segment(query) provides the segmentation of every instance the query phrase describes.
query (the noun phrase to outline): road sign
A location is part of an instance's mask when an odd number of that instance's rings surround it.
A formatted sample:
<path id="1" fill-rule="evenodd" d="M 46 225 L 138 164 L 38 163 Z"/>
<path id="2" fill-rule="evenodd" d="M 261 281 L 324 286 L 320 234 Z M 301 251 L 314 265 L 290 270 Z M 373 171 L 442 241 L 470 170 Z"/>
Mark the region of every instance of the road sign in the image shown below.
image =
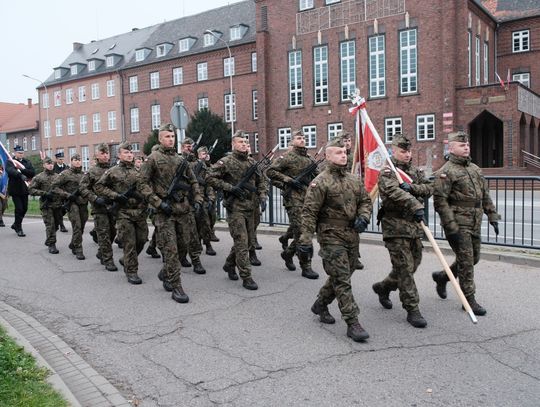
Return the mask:
<path id="1" fill-rule="evenodd" d="M 184 130 L 186 129 L 189 123 L 190 119 L 189 115 L 185 107 L 179 102 L 175 102 L 172 107 L 170 114 L 172 123 L 178 128 Z"/>

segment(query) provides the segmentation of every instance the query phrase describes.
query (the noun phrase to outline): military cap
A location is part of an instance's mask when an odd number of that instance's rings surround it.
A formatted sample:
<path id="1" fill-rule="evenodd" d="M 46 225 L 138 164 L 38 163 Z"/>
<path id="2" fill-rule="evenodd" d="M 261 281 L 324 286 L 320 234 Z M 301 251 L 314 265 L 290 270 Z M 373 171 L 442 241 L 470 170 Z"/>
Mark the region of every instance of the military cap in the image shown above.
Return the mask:
<path id="1" fill-rule="evenodd" d="M 181 144 L 184 145 L 193 145 L 194 143 L 193 139 L 192 139 L 188 137 L 186 137 L 182 142 Z"/>
<path id="2" fill-rule="evenodd" d="M 343 138 L 335 137 L 326 144 L 326 148 L 333 147 L 335 147 L 344 148 L 345 146 L 342 139 Z"/>
<path id="3" fill-rule="evenodd" d="M 159 128 L 159 132 L 164 131 L 176 132 L 175 131 L 175 127 L 174 125 L 170 123 L 168 123 L 161 125 Z"/>
<path id="4" fill-rule="evenodd" d="M 24 151 L 23 147 L 19 145 L 15 145 L 14 147 L 14 151 L 17 152 L 22 152 Z"/>
<path id="5" fill-rule="evenodd" d="M 298 135 L 304 136 L 304 134 L 302 130 L 301 129 L 297 129 L 292 132 L 292 137 L 294 137 Z"/>
<path id="6" fill-rule="evenodd" d="M 53 160 L 51 158 L 47 157 L 45 159 L 44 157 L 43 163 L 46 164 L 53 164 Z"/>
<path id="7" fill-rule="evenodd" d="M 202 146 L 196 150 L 198 151 L 196 152 L 201 153 L 199 152 L 204 152 L 208 153 L 208 148 L 204 146 Z"/>
<path id="8" fill-rule="evenodd" d="M 118 145 L 118 150 L 122 149 L 131 151 L 132 150 L 132 146 L 131 143 L 125 142 L 122 143 Z"/>
<path id="9" fill-rule="evenodd" d="M 344 131 L 339 131 L 335 138 L 338 138 L 343 140 L 346 139 L 351 139 L 351 135 L 348 132 Z"/>
<path id="10" fill-rule="evenodd" d="M 246 135 L 244 130 L 236 130 L 233 136 L 232 137 L 234 138 L 239 137 L 246 138 Z"/>
<path id="11" fill-rule="evenodd" d="M 71 161 L 75 160 L 79 160 L 80 162 L 81 158 L 80 154 L 76 153 L 71 156 Z"/>
<path id="12" fill-rule="evenodd" d="M 61 158 L 63 159 L 64 158 L 64 154 L 63 152 L 59 152 L 55 154 L 55 156 L 57 159 Z"/>
<path id="13" fill-rule="evenodd" d="M 400 133 L 397 133 L 393 135 L 392 146 L 395 146 L 405 150 L 410 150 L 412 145 L 410 141 L 407 137 Z"/>
<path id="14" fill-rule="evenodd" d="M 448 141 L 451 142 L 469 142 L 469 135 L 466 133 L 462 131 L 457 131 L 459 132 L 453 132 L 448 135 Z"/>
<path id="15" fill-rule="evenodd" d="M 105 143 L 101 143 L 96 147 L 96 151 L 100 152 L 107 153 L 109 152 L 109 148 L 107 144 Z"/>

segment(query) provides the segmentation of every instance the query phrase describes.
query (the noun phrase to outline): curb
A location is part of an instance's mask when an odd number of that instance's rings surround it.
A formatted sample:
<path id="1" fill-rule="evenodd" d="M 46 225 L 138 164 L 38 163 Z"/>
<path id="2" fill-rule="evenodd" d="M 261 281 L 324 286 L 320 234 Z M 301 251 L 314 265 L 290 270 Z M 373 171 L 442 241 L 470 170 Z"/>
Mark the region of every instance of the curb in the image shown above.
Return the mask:
<path id="1" fill-rule="evenodd" d="M 56 390 L 60 392 L 72 407 L 130 407 L 131 405 L 109 381 L 98 373 L 71 348 L 67 344 L 32 317 L 10 306 L 4 302 L 0 300 L 0 324 L 6 327 L 8 334 L 29 353 L 35 357 L 38 365 L 45 367 L 53 373 L 46 379 Z"/>

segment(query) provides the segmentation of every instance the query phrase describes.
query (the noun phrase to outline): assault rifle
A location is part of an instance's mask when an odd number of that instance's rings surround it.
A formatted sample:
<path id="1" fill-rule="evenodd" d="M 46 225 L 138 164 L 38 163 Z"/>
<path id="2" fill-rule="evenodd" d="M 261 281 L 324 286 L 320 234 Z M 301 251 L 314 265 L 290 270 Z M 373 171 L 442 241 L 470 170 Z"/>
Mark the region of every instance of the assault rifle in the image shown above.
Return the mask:
<path id="1" fill-rule="evenodd" d="M 54 198 L 49 197 L 52 195 L 54 195 L 53 188 L 50 188 L 45 194 L 41 196 L 41 200 L 43 204 L 43 209 L 48 209 L 51 202 Z"/>
<path id="2" fill-rule="evenodd" d="M 181 181 L 186 178 L 185 173 L 188 163 L 187 159 L 183 159 L 181 163 L 177 168 L 174 176 L 169 186 L 167 191 L 167 195 L 163 199 L 164 201 L 169 202 L 173 200 L 176 202 L 182 202 L 182 199 L 179 198 L 176 193 L 178 190 L 191 191 L 191 185 Z"/>
<path id="3" fill-rule="evenodd" d="M 119 194 L 123 195 L 128 198 L 132 198 L 137 200 L 141 200 L 141 196 L 136 192 L 136 184 L 134 183 L 130 185 L 126 191 Z M 106 208 L 111 212 L 111 213 L 116 214 L 118 211 L 121 205 L 118 201 L 114 201 L 111 206 Z"/>
<path id="4" fill-rule="evenodd" d="M 206 181 L 201 177 L 201 173 L 204 166 L 206 166 L 205 162 L 201 160 L 200 159 L 193 169 L 194 174 L 200 186 L 203 187 L 206 185 Z"/>
<path id="5" fill-rule="evenodd" d="M 196 152 L 198 148 L 202 138 L 203 134 L 204 133 L 200 133 L 199 137 L 198 138 L 195 143 L 192 147 L 192 152 L 195 156 L 197 154 Z"/>
<path id="6" fill-rule="evenodd" d="M 62 206 L 62 210 L 66 213 L 68 212 L 71 206 L 71 204 L 75 202 L 75 198 L 79 196 L 80 194 L 80 188 L 77 188 L 74 192 L 70 194 L 70 195 L 64 202 Z"/>
<path id="7" fill-rule="evenodd" d="M 307 187 L 313 178 L 313 174 L 321 163 L 325 160 L 324 156 L 322 159 L 316 160 L 309 165 L 299 174 L 293 178 L 293 182 L 296 181 L 297 186 L 299 181 L 303 186 L 302 190 Z M 316 159 L 322 151 L 324 147 L 320 147 L 322 148 L 315 154 L 314 158 Z"/>
<path id="8" fill-rule="evenodd" d="M 208 154 L 211 154 L 214 150 L 216 146 L 218 143 L 218 139 L 216 139 L 213 144 L 208 150 Z"/>

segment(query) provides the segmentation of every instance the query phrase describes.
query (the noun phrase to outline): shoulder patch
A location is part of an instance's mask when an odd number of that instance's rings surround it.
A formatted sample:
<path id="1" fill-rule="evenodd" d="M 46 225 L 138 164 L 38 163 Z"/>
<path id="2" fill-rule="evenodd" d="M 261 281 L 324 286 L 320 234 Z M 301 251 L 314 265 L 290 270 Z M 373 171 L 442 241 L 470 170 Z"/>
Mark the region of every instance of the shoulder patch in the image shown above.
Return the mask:
<path id="1" fill-rule="evenodd" d="M 310 187 L 316 187 L 317 185 L 317 183 L 313 182 L 311 182 L 310 185 Z"/>
<path id="2" fill-rule="evenodd" d="M 221 166 L 223 166 L 225 164 L 224 161 L 220 160 L 219 159 L 216 163 L 216 165 Z"/>

